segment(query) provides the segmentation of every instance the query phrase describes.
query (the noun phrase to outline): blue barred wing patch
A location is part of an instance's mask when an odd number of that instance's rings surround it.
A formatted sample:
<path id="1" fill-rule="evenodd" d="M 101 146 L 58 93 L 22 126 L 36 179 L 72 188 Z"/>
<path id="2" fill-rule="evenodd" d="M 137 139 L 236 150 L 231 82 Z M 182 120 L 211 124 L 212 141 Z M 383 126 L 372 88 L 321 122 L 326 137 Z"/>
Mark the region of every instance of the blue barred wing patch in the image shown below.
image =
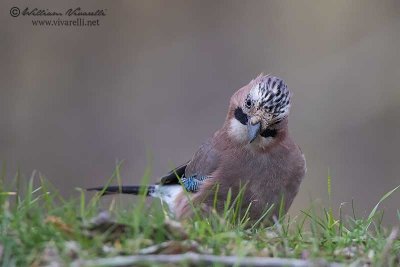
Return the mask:
<path id="1" fill-rule="evenodd" d="M 207 176 L 201 176 L 193 175 L 195 176 L 186 177 L 182 177 L 181 180 L 182 184 L 188 192 L 197 192 L 203 182 L 203 181 L 207 179 Z"/>

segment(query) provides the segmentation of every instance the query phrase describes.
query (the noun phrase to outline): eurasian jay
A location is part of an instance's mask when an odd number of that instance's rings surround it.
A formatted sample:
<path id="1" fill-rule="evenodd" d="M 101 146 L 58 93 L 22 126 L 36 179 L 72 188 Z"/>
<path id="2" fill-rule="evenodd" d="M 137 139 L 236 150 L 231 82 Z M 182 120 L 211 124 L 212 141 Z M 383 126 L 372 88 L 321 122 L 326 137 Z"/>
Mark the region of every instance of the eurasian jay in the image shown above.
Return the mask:
<path id="1" fill-rule="evenodd" d="M 120 193 L 131 194 L 139 194 L 144 191 L 148 196 L 157 197 L 167 204 L 170 210 L 178 219 L 187 218 L 193 214 L 193 207 L 201 207 L 215 208 L 219 212 L 223 211 L 229 189 L 233 198 L 238 195 L 244 185 L 244 190 L 241 207 L 243 211 L 247 211 L 249 218 L 253 221 L 258 220 L 269 206 L 274 205 L 273 212 L 267 216 L 277 215 L 281 206 L 286 214 L 298 192 L 300 184 L 306 172 L 305 158 L 300 149 L 291 138 L 288 131 L 288 118 L 290 107 L 291 95 L 284 81 L 277 77 L 262 74 L 231 96 L 228 112 L 223 126 L 196 151 L 191 160 L 173 170 L 161 178 L 159 183 L 147 186 L 115 186 L 91 188 L 87 190 L 103 191 L 104 194 Z"/>

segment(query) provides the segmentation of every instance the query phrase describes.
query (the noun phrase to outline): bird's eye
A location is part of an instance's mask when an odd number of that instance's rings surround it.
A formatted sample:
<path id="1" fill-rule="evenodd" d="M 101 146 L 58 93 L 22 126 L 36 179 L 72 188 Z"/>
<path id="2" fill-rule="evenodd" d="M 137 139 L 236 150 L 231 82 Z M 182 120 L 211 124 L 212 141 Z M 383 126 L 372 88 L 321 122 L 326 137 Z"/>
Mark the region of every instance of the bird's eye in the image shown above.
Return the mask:
<path id="1" fill-rule="evenodd" d="M 246 102 L 246 107 L 249 108 L 250 108 L 252 103 L 251 104 L 251 100 L 247 99 Z"/>

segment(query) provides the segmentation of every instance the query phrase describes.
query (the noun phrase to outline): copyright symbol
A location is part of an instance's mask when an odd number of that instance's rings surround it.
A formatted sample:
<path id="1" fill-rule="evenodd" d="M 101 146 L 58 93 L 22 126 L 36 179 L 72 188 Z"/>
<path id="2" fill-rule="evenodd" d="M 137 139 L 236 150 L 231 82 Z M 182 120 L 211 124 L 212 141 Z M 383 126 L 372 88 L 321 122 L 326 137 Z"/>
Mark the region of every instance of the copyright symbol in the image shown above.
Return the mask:
<path id="1" fill-rule="evenodd" d="M 10 10 L 10 15 L 13 17 L 18 17 L 20 14 L 20 9 L 17 7 L 12 7 Z"/>

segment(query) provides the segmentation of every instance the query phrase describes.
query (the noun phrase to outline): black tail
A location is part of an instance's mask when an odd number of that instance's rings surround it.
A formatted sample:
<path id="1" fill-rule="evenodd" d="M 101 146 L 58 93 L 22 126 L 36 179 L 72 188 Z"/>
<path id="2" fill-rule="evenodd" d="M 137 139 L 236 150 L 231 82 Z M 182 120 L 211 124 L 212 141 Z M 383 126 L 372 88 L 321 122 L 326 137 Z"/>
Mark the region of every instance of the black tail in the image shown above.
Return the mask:
<path id="1" fill-rule="evenodd" d="M 103 187 L 98 187 L 88 188 L 85 190 L 90 191 L 103 191 L 102 195 L 119 194 L 123 194 L 142 195 L 151 196 L 155 189 L 155 185 L 151 185 L 147 186 L 109 186 L 105 188 Z"/>

